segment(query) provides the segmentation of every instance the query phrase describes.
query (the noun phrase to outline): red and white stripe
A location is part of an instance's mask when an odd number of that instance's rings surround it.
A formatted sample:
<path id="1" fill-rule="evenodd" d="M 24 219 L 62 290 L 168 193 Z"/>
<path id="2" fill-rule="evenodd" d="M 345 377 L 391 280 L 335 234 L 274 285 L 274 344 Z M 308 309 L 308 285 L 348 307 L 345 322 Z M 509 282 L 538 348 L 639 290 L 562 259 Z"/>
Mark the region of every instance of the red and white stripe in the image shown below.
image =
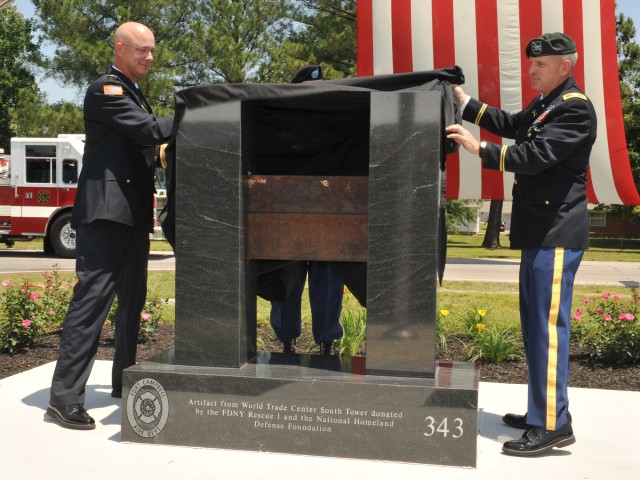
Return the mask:
<path id="1" fill-rule="evenodd" d="M 591 156 L 588 194 L 591 203 L 640 205 L 640 199 L 632 177 L 623 124 L 617 66 L 615 8 L 615 0 L 358 0 L 358 76 L 426 70 L 458 65 L 463 68 L 466 80 L 465 91 L 482 101 L 509 111 L 516 111 L 525 107 L 537 94 L 530 87 L 528 72 L 529 61 L 523 53 L 528 40 L 547 32 L 563 31 L 576 41 L 580 58 L 573 75 L 594 104 L 598 115 L 598 138 Z M 449 156 L 447 164 L 447 198 L 476 199 L 510 199 L 513 174 L 482 169 L 478 161 L 465 152 Z M 485 140 L 508 144 L 500 138 L 467 123 L 466 127 Z"/>

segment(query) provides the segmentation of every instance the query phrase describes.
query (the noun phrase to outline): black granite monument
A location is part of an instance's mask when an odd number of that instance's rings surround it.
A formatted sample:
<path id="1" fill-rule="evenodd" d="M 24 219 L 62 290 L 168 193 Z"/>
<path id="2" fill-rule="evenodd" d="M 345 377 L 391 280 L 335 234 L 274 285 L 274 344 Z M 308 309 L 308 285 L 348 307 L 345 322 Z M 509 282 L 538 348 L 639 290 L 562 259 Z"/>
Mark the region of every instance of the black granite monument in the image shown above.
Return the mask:
<path id="1" fill-rule="evenodd" d="M 293 96 L 263 98 L 260 94 L 248 99 L 241 93 L 233 101 L 206 103 L 185 110 L 177 131 L 176 196 L 176 349 L 125 370 L 122 424 L 122 441 L 465 466 L 476 466 L 478 371 L 473 364 L 435 362 L 438 209 L 440 200 L 440 164 L 442 156 L 442 96 L 441 92 L 371 91 L 299 85 Z M 296 247 L 285 247 L 295 260 L 297 250 L 314 243 L 319 231 L 326 232 L 332 246 L 310 257 L 314 252 L 299 252 L 301 259 L 362 262 L 354 265 L 356 273 L 366 272 L 367 333 L 365 358 L 256 352 L 256 280 L 259 260 L 286 260 L 278 250 L 291 225 L 302 220 L 311 234 Z M 309 195 L 325 186 L 329 197 L 365 181 L 366 206 L 329 206 L 319 214 L 310 203 L 293 212 L 270 213 L 268 228 L 260 230 L 260 216 L 249 213 L 253 186 L 282 181 L 281 174 L 291 172 L 309 183 Z M 312 131 L 331 120 L 349 143 L 336 161 L 322 170 L 293 166 L 288 160 L 302 142 L 312 142 L 322 135 L 295 136 L 277 120 L 304 111 L 312 113 L 296 117 L 291 130 Z M 266 235 L 279 224 L 284 230 L 264 242 L 262 249 L 251 247 L 249 237 Z M 271 148 L 279 142 L 287 146 L 281 156 Z M 268 170 L 279 161 L 280 171 Z"/>

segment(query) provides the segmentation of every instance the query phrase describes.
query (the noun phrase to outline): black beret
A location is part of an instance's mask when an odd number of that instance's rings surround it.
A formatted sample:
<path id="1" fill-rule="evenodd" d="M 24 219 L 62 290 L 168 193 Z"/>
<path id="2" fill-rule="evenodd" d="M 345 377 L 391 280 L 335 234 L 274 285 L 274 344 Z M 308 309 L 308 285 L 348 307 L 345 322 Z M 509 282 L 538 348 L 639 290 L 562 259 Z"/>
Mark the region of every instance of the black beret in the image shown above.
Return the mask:
<path id="1" fill-rule="evenodd" d="M 301 83 L 307 81 L 313 81 L 322 79 L 322 67 L 318 65 L 306 65 L 297 71 L 292 80 L 292 83 Z"/>
<path id="2" fill-rule="evenodd" d="M 529 41 L 526 47 L 526 54 L 527 58 L 552 55 L 563 55 L 577 52 L 575 43 L 570 37 L 562 33 L 556 32 L 554 33 L 548 33 Z"/>

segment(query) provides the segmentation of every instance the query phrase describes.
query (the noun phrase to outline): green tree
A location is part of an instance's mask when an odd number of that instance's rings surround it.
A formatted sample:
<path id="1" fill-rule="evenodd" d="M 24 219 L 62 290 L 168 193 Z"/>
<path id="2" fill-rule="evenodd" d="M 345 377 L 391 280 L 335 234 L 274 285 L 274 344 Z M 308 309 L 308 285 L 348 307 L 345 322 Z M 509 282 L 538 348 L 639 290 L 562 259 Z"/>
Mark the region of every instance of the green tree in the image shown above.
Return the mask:
<path id="1" fill-rule="evenodd" d="M 229 83 L 262 82 L 266 80 L 275 57 L 279 55 L 283 43 L 293 26 L 293 22 L 290 18 L 290 4 L 285 0 L 212 0 L 195 2 L 185 42 L 180 45 L 182 53 L 189 63 L 188 71 L 180 80 L 181 87 L 203 83 Z M 276 77 L 275 81 L 283 81 L 283 77 Z"/>
<path id="2" fill-rule="evenodd" d="M 301 20 L 307 27 L 300 39 L 309 49 L 309 53 L 320 63 L 330 66 L 334 73 L 334 78 L 355 76 L 356 72 L 356 0 L 300 0 L 301 4 L 306 8 L 308 13 Z"/>
<path id="3" fill-rule="evenodd" d="M 446 205 L 445 217 L 447 230 L 448 233 L 457 233 L 461 227 L 473 222 L 476 221 L 478 208 L 473 201 L 467 200 L 447 200 Z"/>
<path id="4" fill-rule="evenodd" d="M 43 65 L 50 75 L 80 88 L 84 88 L 111 65 L 113 54 L 113 35 L 118 25 L 127 21 L 137 21 L 150 27 L 156 38 L 156 53 L 150 74 L 139 82 L 153 107 L 172 107 L 174 89 L 205 83 L 263 81 L 261 74 L 279 50 L 293 23 L 288 14 L 290 10 L 287 0 L 186 0 L 179 2 L 168 0 L 139 0 L 135 2 L 120 0 L 34 0 L 40 28 L 49 42 L 56 46 L 56 54 Z M 162 108 L 156 113 L 164 114 Z"/>
<path id="5" fill-rule="evenodd" d="M 289 14 L 294 22 L 290 35 L 283 41 L 282 48 L 272 58 L 272 62 L 266 66 L 262 76 L 269 81 L 289 81 L 297 69 L 307 64 L 322 64 L 326 80 L 356 76 L 356 0 L 289 0 Z"/>
<path id="6" fill-rule="evenodd" d="M 157 53 L 150 74 L 139 82 L 153 108 L 159 107 L 157 113 L 162 115 L 173 103 L 173 88 L 178 78 L 186 72 L 187 65 L 181 56 L 180 46 L 184 44 L 190 16 L 194 3 L 190 0 L 176 2 L 169 0 L 139 0 L 135 2 L 120 0 L 33 0 L 39 20 L 37 24 L 46 39 L 56 47 L 54 57 L 44 60 L 43 65 L 50 76 L 82 90 L 110 67 L 113 61 L 113 35 L 118 25 L 126 21 L 136 21 L 148 25 L 155 34 Z"/>
<path id="7" fill-rule="evenodd" d="M 48 104 L 43 97 L 27 89 L 20 89 L 18 104 L 13 114 L 16 136 L 29 137 L 55 137 L 59 134 L 68 133 L 84 133 L 83 113 L 81 108 L 73 102 L 58 102 L 54 104 Z"/>
<path id="8" fill-rule="evenodd" d="M 500 229 L 502 218 L 503 200 L 491 200 L 489 214 L 484 238 L 481 247 L 494 249 L 501 248 L 500 239 Z"/>
<path id="9" fill-rule="evenodd" d="M 39 61 L 39 44 L 33 42 L 32 37 L 34 30 L 34 24 L 26 19 L 13 7 L 7 7 L 0 10 L 0 147 L 8 150 L 10 139 L 14 134 L 12 126 L 12 114 L 17 107 L 20 88 L 26 88 L 34 92 L 39 92 L 32 68 Z"/>

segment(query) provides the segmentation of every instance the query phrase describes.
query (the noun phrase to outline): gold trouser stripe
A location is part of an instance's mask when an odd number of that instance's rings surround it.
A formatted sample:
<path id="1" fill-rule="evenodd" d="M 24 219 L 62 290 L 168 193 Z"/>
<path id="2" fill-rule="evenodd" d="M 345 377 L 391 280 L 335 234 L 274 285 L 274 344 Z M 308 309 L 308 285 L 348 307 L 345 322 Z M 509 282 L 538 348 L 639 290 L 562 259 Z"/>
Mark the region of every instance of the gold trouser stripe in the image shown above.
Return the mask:
<path id="1" fill-rule="evenodd" d="M 501 149 L 500 156 L 499 170 L 504 172 L 505 168 L 505 163 L 508 146 L 504 145 Z"/>
<path id="2" fill-rule="evenodd" d="M 480 109 L 480 110 L 475 120 L 475 125 L 479 125 L 479 123 L 487 107 L 487 105 L 485 102 Z"/>
<path id="3" fill-rule="evenodd" d="M 549 336 L 548 351 L 547 382 L 547 397 L 546 430 L 556 430 L 556 396 L 558 353 L 558 337 L 557 326 L 560 307 L 563 270 L 564 260 L 564 248 L 556 248 L 555 252 L 551 301 L 548 323 L 548 332 Z"/>

